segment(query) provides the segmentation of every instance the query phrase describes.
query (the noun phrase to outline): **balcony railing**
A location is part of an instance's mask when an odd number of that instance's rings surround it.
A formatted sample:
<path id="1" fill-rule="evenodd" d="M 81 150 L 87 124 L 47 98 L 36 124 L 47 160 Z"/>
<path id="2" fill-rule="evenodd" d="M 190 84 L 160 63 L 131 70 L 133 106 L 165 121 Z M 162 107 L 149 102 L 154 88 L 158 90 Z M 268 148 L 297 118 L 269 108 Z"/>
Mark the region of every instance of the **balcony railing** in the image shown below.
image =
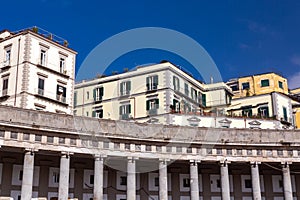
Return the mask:
<path id="1" fill-rule="evenodd" d="M 151 109 L 149 110 L 148 111 L 148 115 L 150 116 L 157 115 L 158 112 L 157 109 Z"/>
<path id="2" fill-rule="evenodd" d="M 6 89 L 4 90 L 2 90 L 2 96 L 6 96 L 8 92 L 8 90 Z"/>
<path id="3" fill-rule="evenodd" d="M 38 89 L 38 94 L 42 96 L 44 96 L 44 89 Z"/>
<path id="4" fill-rule="evenodd" d="M 120 119 L 123 120 L 125 120 L 130 119 L 130 115 L 131 114 L 128 113 L 120 115 Z"/>
<path id="5" fill-rule="evenodd" d="M 126 91 L 121 91 L 120 95 L 123 96 L 131 95 L 130 94 L 130 90 L 124 90 Z"/>
<path id="6" fill-rule="evenodd" d="M 61 102 L 64 103 L 66 103 L 66 97 L 64 97 L 60 95 L 56 95 L 56 99 Z"/>

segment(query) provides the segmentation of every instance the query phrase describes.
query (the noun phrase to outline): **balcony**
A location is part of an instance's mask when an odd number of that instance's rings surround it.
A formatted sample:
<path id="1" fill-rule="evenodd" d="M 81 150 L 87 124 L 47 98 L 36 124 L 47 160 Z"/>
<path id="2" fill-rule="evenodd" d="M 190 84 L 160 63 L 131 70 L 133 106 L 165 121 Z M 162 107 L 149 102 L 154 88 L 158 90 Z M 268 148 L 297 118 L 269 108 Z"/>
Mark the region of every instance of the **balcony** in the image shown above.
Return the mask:
<path id="1" fill-rule="evenodd" d="M 67 102 L 66 101 L 66 97 L 64 97 L 60 94 L 61 95 L 58 95 L 53 92 L 48 91 L 43 89 L 35 88 L 34 91 L 34 96 L 41 99 L 51 102 L 55 103 L 56 104 L 60 104 L 62 106 L 68 106 Z"/>
<path id="2" fill-rule="evenodd" d="M 130 95 L 130 90 L 125 90 L 120 92 L 120 96 L 126 96 Z"/>
<path id="3" fill-rule="evenodd" d="M 56 100 L 63 103 L 66 103 L 66 97 L 64 97 L 61 95 L 56 95 Z"/>
<path id="4" fill-rule="evenodd" d="M 2 90 L 2 96 L 7 96 L 8 90 L 9 89 L 4 89 L 6 90 Z"/>
<path id="5" fill-rule="evenodd" d="M 41 63 L 40 59 L 38 59 L 36 63 L 38 63 L 35 65 L 39 68 L 54 74 L 68 79 L 70 76 L 68 75 L 68 71 L 64 69 L 65 70 L 59 71 L 54 69 L 57 69 L 58 67 L 59 66 L 53 63 L 45 62 Z"/>
<path id="6" fill-rule="evenodd" d="M 130 114 L 128 113 L 120 115 L 120 120 L 127 120 L 131 118 Z"/>
<path id="7" fill-rule="evenodd" d="M 2 72 L 9 69 L 10 67 L 11 69 L 11 64 L 9 59 L 8 61 L 4 61 L 2 64 L 1 69 L 0 67 L 1 71 Z"/>
<path id="8" fill-rule="evenodd" d="M 151 109 L 149 110 L 148 111 L 148 115 L 150 116 L 157 115 L 158 112 L 157 109 Z"/>
<path id="9" fill-rule="evenodd" d="M 44 96 L 44 89 L 38 89 L 38 94 L 42 96 Z"/>

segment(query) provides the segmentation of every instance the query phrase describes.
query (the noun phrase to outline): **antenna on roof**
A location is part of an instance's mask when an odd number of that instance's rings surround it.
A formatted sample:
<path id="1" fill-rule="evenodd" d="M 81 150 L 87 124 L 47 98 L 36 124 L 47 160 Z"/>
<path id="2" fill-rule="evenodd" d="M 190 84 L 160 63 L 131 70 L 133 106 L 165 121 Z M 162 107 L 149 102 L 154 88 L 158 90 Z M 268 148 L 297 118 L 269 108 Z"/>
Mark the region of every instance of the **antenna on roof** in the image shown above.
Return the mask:
<path id="1" fill-rule="evenodd" d="M 210 83 L 212 84 L 214 81 L 212 75 L 210 78 Z"/>

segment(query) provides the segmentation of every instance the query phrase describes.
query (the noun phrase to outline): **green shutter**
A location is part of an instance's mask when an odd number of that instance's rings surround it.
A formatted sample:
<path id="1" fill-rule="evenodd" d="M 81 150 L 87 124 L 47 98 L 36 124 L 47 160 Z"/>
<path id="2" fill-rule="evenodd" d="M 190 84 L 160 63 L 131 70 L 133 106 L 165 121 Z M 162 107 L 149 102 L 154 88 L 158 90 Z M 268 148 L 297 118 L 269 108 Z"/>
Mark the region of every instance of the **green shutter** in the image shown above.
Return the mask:
<path id="1" fill-rule="evenodd" d="M 100 96 L 101 98 L 104 94 L 104 88 L 102 86 L 100 89 Z"/>
<path id="2" fill-rule="evenodd" d="M 159 99 L 155 99 L 156 110 L 157 109 L 159 108 Z"/>
<path id="3" fill-rule="evenodd" d="M 96 117 L 96 115 L 95 111 L 92 111 L 92 117 Z"/>
<path id="4" fill-rule="evenodd" d="M 120 83 L 120 94 L 123 95 L 123 83 Z"/>
<path id="5" fill-rule="evenodd" d="M 128 92 L 128 94 L 131 89 L 131 83 L 132 82 L 128 81 L 126 87 L 127 85 L 127 89 L 126 89 Z"/>
<path id="6" fill-rule="evenodd" d="M 202 104 L 205 108 L 206 106 L 206 94 L 202 94 Z"/>
<path id="7" fill-rule="evenodd" d="M 146 80 L 146 84 L 147 90 L 151 89 L 149 87 L 149 78 L 151 77 L 147 77 Z"/>
<path id="8" fill-rule="evenodd" d="M 147 100 L 146 103 L 146 110 L 148 111 L 150 108 L 150 100 Z"/>
<path id="9" fill-rule="evenodd" d="M 96 89 L 97 88 L 93 89 L 93 98 L 95 102 L 96 100 Z"/>
<path id="10" fill-rule="evenodd" d="M 128 109 L 129 113 L 128 111 L 129 115 L 131 112 L 131 104 L 128 105 Z"/>
<path id="11" fill-rule="evenodd" d="M 154 78 L 153 82 L 154 80 L 154 89 L 157 89 L 158 81 L 158 76 L 156 76 L 158 75 L 154 76 L 153 80 Z"/>
<path id="12" fill-rule="evenodd" d="M 287 116 L 287 111 L 286 107 L 283 107 L 283 112 L 284 120 L 287 121 L 288 121 Z"/>
<path id="13" fill-rule="evenodd" d="M 77 92 L 75 92 L 74 95 L 74 102 L 73 107 L 75 108 L 77 104 Z"/>
<path id="14" fill-rule="evenodd" d="M 173 82 L 174 90 L 176 90 L 176 78 L 177 77 L 173 76 Z"/>

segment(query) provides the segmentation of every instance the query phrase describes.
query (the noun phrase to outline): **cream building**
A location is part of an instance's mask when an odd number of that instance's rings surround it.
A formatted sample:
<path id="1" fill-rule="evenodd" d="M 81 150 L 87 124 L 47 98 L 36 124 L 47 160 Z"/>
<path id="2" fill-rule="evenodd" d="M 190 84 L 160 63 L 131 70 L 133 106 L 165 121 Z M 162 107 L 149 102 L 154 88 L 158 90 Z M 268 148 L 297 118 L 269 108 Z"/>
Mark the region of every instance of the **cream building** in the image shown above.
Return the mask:
<path id="1" fill-rule="evenodd" d="M 34 27 L 35 28 L 22 30 L 14 33 L 7 30 L 0 31 L 0 104 L 13 106 L 17 107 L 62 113 L 72 114 L 73 110 L 73 101 L 75 66 L 75 62 L 76 52 L 68 47 L 67 41 L 41 29 Z"/>
<path id="2" fill-rule="evenodd" d="M 74 104 L 75 114 L 79 116 L 90 116 L 100 118 L 118 120 L 133 119 L 137 121 L 146 121 L 155 116 L 161 116 L 170 113 L 199 113 L 208 112 L 217 108 L 222 110 L 227 107 L 230 103 L 232 95 L 230 88 L 224 83 L 205 84 L 201 83 L 182 71 L 170 62 L 163 63 L 142 67 L 138 67 L 134 70 L 124 73 L 96 79 L 88 81 L 83 81 L 75 85 Z M 164 124 L 169 124 L 173 121 L 167 115 L 160 121 Z"/>

